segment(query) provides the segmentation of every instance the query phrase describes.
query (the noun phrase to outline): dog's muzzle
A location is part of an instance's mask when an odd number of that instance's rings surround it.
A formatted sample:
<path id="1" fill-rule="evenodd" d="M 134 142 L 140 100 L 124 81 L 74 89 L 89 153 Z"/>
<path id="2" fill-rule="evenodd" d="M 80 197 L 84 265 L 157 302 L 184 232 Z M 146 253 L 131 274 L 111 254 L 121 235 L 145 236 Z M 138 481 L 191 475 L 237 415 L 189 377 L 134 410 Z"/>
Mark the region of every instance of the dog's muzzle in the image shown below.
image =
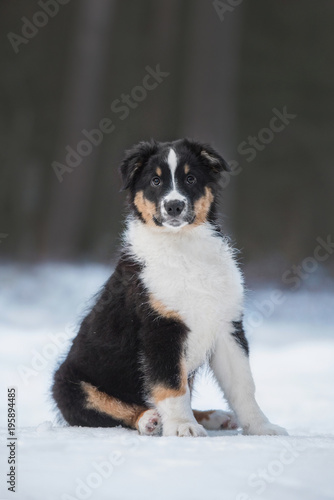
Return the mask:
<path id="1" fill-rule="evenodd" d="M 181 200 L 165 200 L 163 204 L 163 225 L 176 228 L 185 225 L 189 222 L 186 219 L 186 203 Z"/>

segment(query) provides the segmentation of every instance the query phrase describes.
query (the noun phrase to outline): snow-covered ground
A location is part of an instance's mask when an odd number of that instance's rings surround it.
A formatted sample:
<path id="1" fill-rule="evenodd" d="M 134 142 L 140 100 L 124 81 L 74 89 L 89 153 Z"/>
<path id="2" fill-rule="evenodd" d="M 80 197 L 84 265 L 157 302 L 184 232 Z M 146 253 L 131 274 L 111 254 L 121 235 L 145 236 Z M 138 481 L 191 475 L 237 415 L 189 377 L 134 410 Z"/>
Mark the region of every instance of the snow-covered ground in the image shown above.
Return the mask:
<path id="1" fill-rule="evenodd" d="M 246 437 L 235 431 L 210 432 L 207 438 L 180 438 L 142 437 L 135 432 L 119 428 L 97 429 L 60 427 L 57 422 L 49 394 L 52 373 L 61 355 L 65 353 L 80 321 L 93 296 L 111 272 L 109 268 L 98 265 L 51 265 L 30 266 L 3 264 L 0 268 L 0 339 L 1 343 L 0 390 L 0 499 L 105 499 L 128 500 L 149 498 L 191 500 L 213 499 L 222 500 L 309 500 L 334 499 L 334 288 L 292 291 L 284 290 L 279 301 L 273 300 L 273 288 L 261 289 L 248 294 L 246 319 L 251 347 L 251 363 L 257 387 L 257 399 L 271 420 L 288 429 L 290 437 Z M 17 418 L 16 465 L 16 494 L 7 490 L 8 456 L 10 449 L 7 445 L 7 387 L 16 387 Z M 223 398 L 209 375 L 204 371 L 197 384 L 193 405 L 199 409 L 226 408 Z"/>

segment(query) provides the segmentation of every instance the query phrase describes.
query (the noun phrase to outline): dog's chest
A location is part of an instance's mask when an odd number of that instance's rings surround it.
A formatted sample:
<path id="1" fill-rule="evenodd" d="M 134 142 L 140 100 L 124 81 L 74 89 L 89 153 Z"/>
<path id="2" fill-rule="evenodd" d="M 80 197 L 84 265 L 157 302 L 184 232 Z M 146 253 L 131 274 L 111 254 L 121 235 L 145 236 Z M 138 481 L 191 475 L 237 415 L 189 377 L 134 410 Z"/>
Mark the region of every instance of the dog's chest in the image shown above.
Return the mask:
<path id="1" fill-rule="evenodd" d="M 189 329 L 186 348 L 186 357 L 188 372 L 192 371 L 202 364 L 212 349 L 217 335 L 229 324 L 240 316 L 242 304 L 242 282 L 240 273 L 233 259 L 231 251 L 223 239 L 214 235 L 212 230 L 204 225 L 187 232 L 162 234 L 138 227 L 131 239 L 132 252 L 143 265 L 141 278 L 147 290 L 169 310 L 176 311 Z"/>

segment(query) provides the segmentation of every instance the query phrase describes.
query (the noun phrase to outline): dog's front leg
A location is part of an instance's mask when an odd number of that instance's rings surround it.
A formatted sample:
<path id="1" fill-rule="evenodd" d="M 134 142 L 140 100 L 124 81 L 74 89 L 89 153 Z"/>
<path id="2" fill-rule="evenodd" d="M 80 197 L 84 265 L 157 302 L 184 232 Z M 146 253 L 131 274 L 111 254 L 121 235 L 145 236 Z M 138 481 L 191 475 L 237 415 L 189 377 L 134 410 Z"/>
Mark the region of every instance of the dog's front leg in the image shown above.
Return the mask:
<path id="1" fill-rule="evenodd" d="M 177 394 L 168 389 L 160 387 L 159 389 L 153 391 L 155 405 L 162 419 L 163 429 L 163 436 L 190 436 L 194 437 L 201 436 L 206 436 L 207 434 L 203 426 L 197 423 L 191 408 L 189 387 L 187 386 Z"/>
<path id="2" fill-rule="evenodd" d="M 181 323 L 172 319 L 163 319 L 159 318 L 159 327 L 153 330 L 145 328 L 143 335 L 143 363 L 146 391 L 149 402 L 155 406 L 159 413 L 162 421 L 164 436 L 206 436 L 207 434 L 203 426 L 196 421 L 191 408 L 190 390 L 188 384 L 183 345 L 186 333 L 185 328 Z"/>
<path id="3" fill-rule="evenodd" d="M 255 387 L 249 364 L 248 353 L 248 344 L 243 331 L 242 322 L 232 324 L 230 331 L 223 332 L 218 338 L 211 361 L 211 366 L 218 381 L 230 406 L 235 412 L 240 425 L 243 428 L 244 434 L 267 435 L 287 435 L 286 430 L 270 422 L 261 410 L 256 401 L 255 396 Z"/>

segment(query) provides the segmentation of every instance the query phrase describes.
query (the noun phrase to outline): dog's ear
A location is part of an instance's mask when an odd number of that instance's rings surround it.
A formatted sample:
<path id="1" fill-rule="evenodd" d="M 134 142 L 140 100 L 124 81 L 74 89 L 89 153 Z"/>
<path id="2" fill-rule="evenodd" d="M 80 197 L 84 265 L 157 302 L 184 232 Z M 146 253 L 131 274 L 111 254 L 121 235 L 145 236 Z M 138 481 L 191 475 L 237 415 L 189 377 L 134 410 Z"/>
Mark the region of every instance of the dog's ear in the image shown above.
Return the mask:
<path id="1" fill-rule="evenodd" d="M 126 151 L 125 156 L 119 168 L 123 184 L 122 190 L 128 189 L 133 183 L 136 176 L 146 163 L 151 155 L 157 152 L 158 148 L 158 143 L 153 140 L 149 141 L 151 142 L 142 141 L 132 147 L 131 149 Z"/>
<path id="2" fill-rule="evenodd" d="M 190 149 L 215 172 L 230 171 L 230 167 L 228 164 L 216 150 L 207 144 L 203 144 L 193 140 L 189 139 L 185 139 L 185 142 Z"/>

